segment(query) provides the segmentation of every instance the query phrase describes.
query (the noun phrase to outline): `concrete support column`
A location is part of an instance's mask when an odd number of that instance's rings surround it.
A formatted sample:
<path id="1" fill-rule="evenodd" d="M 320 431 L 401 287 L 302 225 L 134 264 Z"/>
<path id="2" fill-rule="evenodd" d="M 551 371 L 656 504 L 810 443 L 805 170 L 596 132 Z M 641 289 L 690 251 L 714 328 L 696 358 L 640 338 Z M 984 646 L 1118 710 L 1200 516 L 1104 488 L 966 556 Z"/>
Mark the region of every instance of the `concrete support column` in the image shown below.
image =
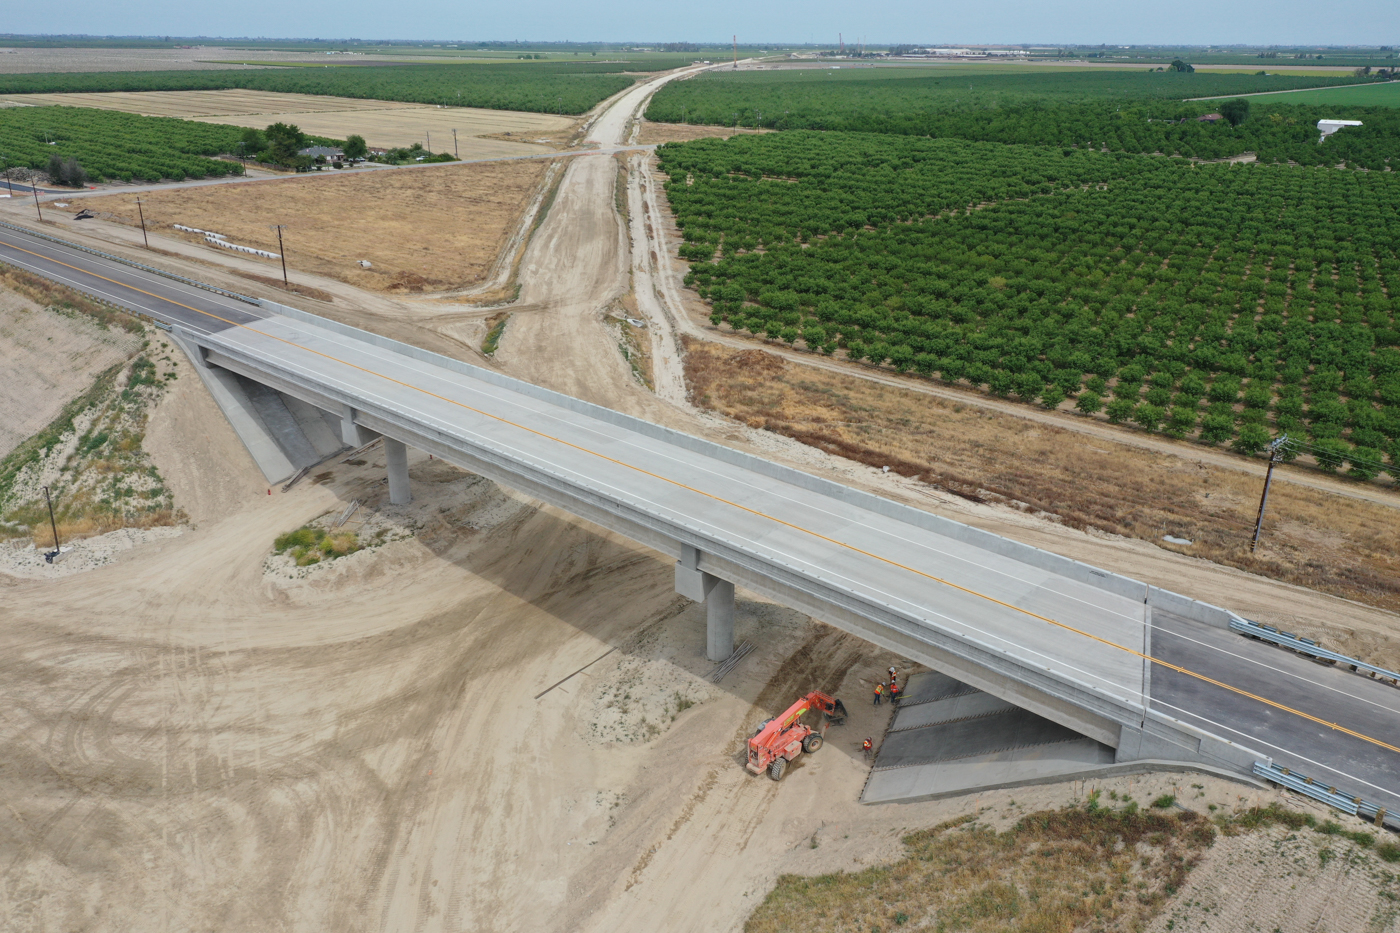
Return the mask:
<path id="1" fill-rule="evenodd" d="M 347 447 L 358 448 L 368 443 L 378 436 L 376 432 L 370 430 L 356 423 L 355 418 L 356 410 L 350 406 L 343 405 L 340 412 L 342 441 Z"/>
<path id="2" fill-rule="evenodd" d="M 677 592 L 697 602 L 705 602 L 707 617 L 707 634 L 706 657 L 712 661 L 723 661 L 733 654 L 735 603 L 735 585 L 698 569 L 701 552 L 692 545 L 681 545 L 681 558 L 675 566 L 675 587 Z"/>
<path id="3" fill-rule="evenodd" d="M 734 651 L 735 589 L 733 582 L 716 579 L 716 582 L 705 600 L 707 619 L 707 658 L 714 663 L 728 659 Z"/>
<path id="4" fill-rule="evenodd" d="M 407 449 L 406 444 L 385 436 L 383 442 L 386 459 L 391 505 L 408 505 L 411 501 L 411 493 L 409 481 L 407 459 Z"/>

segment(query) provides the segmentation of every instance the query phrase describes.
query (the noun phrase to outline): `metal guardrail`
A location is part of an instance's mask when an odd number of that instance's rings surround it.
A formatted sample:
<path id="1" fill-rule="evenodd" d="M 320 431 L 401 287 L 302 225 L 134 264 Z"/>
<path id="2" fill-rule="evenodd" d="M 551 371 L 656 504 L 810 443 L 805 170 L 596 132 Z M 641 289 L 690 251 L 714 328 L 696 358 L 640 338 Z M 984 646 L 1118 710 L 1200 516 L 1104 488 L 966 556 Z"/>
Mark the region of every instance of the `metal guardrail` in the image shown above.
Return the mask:
<path id="1" fill-rule="evenodd" d="M 1381 827 L 1400 830 L 1400 819 L 1389 814 L 1385 808 L 1362 799 L 1339 792 L 1335 786 L 1325 786 L 1308 777 L 1294 773 L 1290 769 L 1274 764 L 1255 762 L 1252 770 L 1255 775 L 1320 801 L 1346 814 L 1366 819 Z"/>
<path id="2" fill-rule="evenodd" d="M 1231 631 L 1273 643 L 1311 657 L 1347 665 L 1354 671 L 1371 673 L 1372 677 L 1384 680 L 1395 686 L 1400 686 L 1400 674 L 1324 648 L 1311 639 L 1280 631 L 1276 628 L 1251 621 L 1230 613 L 1229 627 Z"/>
<path id="3" fill-rule="evenodd" d="M 195 287 L 199 288 L 257 306 L 263 304 L 259 299 L 236 293 L 132 260 L 68 241 L 51 235 L 6 222 L 0 221 L 0 227 L 6 228 L 113 261 Z"/>

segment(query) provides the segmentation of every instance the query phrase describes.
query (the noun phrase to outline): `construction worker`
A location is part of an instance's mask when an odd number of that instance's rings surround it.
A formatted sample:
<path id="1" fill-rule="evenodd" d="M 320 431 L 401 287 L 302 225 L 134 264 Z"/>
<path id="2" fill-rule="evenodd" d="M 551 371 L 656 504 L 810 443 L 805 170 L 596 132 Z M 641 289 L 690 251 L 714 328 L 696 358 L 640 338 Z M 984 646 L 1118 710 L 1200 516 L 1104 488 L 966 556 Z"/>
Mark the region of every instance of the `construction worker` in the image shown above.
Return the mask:
<path id="1" fill-rule="evenodd" d="M 884 690 L 884 684 L 877 682 L 874 688 L 874 694 L 873 705 L 877 706 L 881 705 L 881 701 Z"/>
<path id="2" fill-rule="evenodd" d="M 871 738 L 867 737 L 863 743 L 863 748 L 864 756 L 867 761 L 872 758 L 873 750 L 873 744 Z"/>
<path id="3" fill-rule="evenodd" d="M 892 682 L 889 689 L 889 692 L 891 704 L 897 707 L 899 702 L 900 694 L 900 689 L 897 683 Z"/>
<path id="4" fill-rule="evenodd" d="M 897 672 L 896 668 L 892 665 L 888 670 L 888 672 L 891 683 L 895 682 L 897 678 Z"/>

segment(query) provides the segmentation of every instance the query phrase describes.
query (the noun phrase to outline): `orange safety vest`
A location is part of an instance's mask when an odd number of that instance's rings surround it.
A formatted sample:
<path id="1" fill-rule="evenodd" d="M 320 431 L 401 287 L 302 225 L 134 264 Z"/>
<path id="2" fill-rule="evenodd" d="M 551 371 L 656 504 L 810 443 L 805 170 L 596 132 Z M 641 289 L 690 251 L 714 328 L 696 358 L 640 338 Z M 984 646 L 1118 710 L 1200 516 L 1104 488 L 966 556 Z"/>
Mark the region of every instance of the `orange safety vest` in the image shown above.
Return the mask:
<path id="1" fill-rule="evenodd" d="M 868 739 L 863 742 L 863 749 L 867 751 L 872 750 L 872 743 L 870 739 Z"/>
<path id="2" fill-rule="evenodd" d="M 883 684 L 877 683 L 874 689 L 874 693 L 877 695 L 883 694 Z"/>

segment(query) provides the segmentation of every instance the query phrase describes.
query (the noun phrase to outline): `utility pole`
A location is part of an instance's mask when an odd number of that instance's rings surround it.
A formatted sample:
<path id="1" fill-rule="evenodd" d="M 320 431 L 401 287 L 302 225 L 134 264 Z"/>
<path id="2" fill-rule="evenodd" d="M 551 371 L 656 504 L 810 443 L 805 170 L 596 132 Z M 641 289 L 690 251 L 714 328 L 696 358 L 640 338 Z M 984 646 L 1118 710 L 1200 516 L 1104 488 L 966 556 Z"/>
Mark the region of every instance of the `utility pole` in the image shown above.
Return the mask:
<path id="1" fill-rule="evenodd" d="M 30 181 L 32 194 L 33 194 L 39 221 L 42 223 L 42 212 L 37 194 L 37 186 L 32 176 L 31 176 Z"/>
<path id="2" fill-rule="evenodd" d="M 138 208 L 138 214 L 140 219 L 141 227 L 143 234 L 143 241 L 145 244 L 145 248 L 150 249 L 148 240 L 146 227 L 144 221 L 144 214 L 141 206 L 144 201 L 138 197 L 135 201 Z"/>
<path id="3" fill-rule="evenodd" d="M 1253 538 L 1251 546 L 1251 553 L 1255 553 L 1261 533 L 1263 520 L 1273 472 L 1276 464 L 1281 461 L 1289 440 L 1286 434 L 1273 441 L 1269 446 L 1270 458 L 1260 504 Z"/>
<path id="4" fill-rule="evenodd" d="M 452 131 L 454 143 L 454 156 L 460 160 L 460 155 L 458 147 L 457 129 L 453 127 Z"/>
<path id="5" fill-rule="evenodd" d="M 284 288 L 290 290 L 288 281 L 282 231 L 286 225 L 282 224 L 269 225 L 269 227 L 277 231 L 279 246 L 279 256 L 284 277 Z"/>
<path id="6" fill-rule="evenodd" d="M 431 138 L 430 131 L 425 131 L 427 143 L 427 150 L 431 155 Z"/>
<path id="7" fill-rule="evenodd" d="M 60 554 L 60 545 L 50 496 L 49 487 L 46 485 L 42 487 L 44 492 L 51 522 L 51 528 L 54 540 L 54 544 L 53 551 L 45 555 L 46 562 L 51 563 Z"/>

